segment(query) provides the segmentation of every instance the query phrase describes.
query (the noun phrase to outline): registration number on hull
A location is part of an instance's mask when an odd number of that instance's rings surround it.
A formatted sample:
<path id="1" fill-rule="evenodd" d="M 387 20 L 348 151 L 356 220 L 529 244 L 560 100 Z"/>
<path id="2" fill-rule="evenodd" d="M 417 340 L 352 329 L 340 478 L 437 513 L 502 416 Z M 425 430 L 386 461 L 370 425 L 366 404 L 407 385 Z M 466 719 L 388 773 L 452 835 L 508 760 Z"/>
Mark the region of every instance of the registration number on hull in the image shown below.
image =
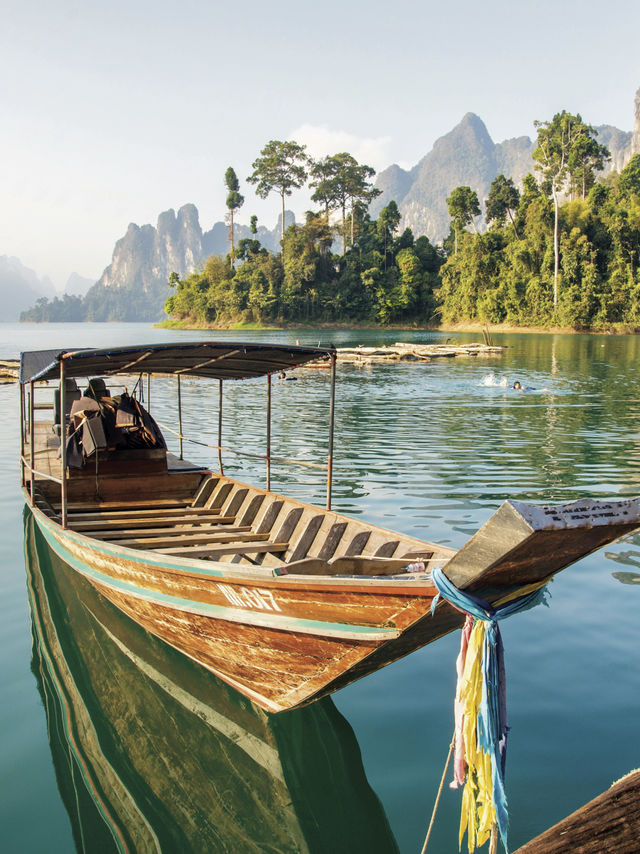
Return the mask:
<path id="1" fill-rule="evenodd" d="M 255 608 L 260 610 L 281 611 L 277 603 L 274 595 L 270 590 L 264 589 L 242 587 L 238 588 L 218 583 L 217 586 L 229 603 L 237 607 L 248 608 Z"/>

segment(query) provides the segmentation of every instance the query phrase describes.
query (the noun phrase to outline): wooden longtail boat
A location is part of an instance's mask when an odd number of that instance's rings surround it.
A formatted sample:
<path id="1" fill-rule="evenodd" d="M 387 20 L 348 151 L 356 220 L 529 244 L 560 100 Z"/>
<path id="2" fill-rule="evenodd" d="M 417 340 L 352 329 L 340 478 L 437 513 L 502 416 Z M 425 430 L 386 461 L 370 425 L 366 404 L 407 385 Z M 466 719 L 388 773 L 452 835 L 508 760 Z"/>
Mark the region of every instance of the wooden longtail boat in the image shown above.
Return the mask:
<path id="1" fill-rule="evenodd" d="M 431 605 L 436 592 L 429 573 L 434 566 L 442 567 L 453 584 L 498 604 L 541 585 L 562 568 L 640 526 L 640 498 L 612 501 L 580 500 L 552 507 L 506 501 L 460 551 L 375 527 L 331 511 L 336 350 L 261 344 L 199 342 L 123 347 L 110 350 L 43 351 L 22 354 L 20 380 L 22 484 L 36 522 L 53 550 L 117 607 L 155 635 L 204 666 L 271 713 L 305 705 L 421 647 L 462 624 L 462 614 L 443 601 L 431 615 Z M 330 367 L 327 499 L 324 509 L 277 494 L 270 489 L 271 376 L 311 363 Z M 258 454 L 266 462 L 266 489 L 241 483 L 223 474 L 222 411 L 224 382 L 266 376 L 266 453 Z M 180 381 L 184 376 L 215 380 L 218 386 L 218 471 L 208 470 L 184 462 Z M 112 397 L 105 383 L 139 373 L 138 387 L 156 373 L 177 378 L 179 459 L 168 452 L 156 424 L 132 394 Z M 55 382 L 53 422 L 37 420 L 35 396 L 44 383 Z M 82 397 L 76 380 L 89 382 Z"/>
<path id="2" fill-rule="evenodd" d="M 52 758 L 60 793 L 68 813 L 78 851 L 157 853 L 161 852 L 266 851 L 294 854 L 331 851 L 337 854 L 397 854 L 398 848 L 382 806 L 367 780 L 355 733 L 329 697 L 287 714 L 269 715 L 204 669 L 150 635 L 101 596 L 88 581 L 59 558 L 43 538 L 31 513 L 25 512 L 25 556 L 33 638 L 32 668 L 43 701 Z"/>

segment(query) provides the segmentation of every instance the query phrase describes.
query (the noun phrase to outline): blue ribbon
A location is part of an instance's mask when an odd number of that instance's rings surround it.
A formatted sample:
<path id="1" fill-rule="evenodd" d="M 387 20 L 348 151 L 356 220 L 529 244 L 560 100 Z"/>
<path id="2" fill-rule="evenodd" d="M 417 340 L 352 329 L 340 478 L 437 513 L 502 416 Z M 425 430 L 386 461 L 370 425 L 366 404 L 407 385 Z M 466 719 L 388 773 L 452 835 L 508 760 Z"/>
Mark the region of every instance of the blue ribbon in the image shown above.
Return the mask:
<path id="1" fill-rule="evenodd" d="M 436 567 L 432 573 L 432 580 L 439 592 L 432 602 L 431 611 L 432 615 L 441 595 L 458 609 L 486 623 L 482 668 L 483 679 L 481 704 L 478 712 L 477 731 L 479 744 L 491 758 L 493 799 L 499 831 L 506 852 L 507 850 L 508 812 L 504 782 L 508 726 L 506 714 L 506 681 L 504 663 L 504 650 L 498 620 L 544 603 L 547 592 L 545 587 L 517 598 L 501 606 L 495 607 L 488 602 L 470 593 L 466 593 L 455 587 L 442 570 Z"/>

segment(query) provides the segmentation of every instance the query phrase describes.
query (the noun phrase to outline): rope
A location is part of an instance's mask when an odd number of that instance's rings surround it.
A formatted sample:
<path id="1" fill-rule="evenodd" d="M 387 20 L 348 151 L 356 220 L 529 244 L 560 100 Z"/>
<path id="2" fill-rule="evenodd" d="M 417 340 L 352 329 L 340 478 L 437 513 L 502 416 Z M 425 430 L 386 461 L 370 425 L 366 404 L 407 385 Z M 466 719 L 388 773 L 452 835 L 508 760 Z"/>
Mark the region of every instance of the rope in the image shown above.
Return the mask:
<path id="1" fill-rule="evenodd" d="M 442 776 L 433 809 L 430 821 L 421 854 L 425 854 L 434 823 L 439 804 L 440 799 L 444 785 L 444 783 L 448 768 L 455 744 L 455 729 L 454 732 L 443 771 Z"/>

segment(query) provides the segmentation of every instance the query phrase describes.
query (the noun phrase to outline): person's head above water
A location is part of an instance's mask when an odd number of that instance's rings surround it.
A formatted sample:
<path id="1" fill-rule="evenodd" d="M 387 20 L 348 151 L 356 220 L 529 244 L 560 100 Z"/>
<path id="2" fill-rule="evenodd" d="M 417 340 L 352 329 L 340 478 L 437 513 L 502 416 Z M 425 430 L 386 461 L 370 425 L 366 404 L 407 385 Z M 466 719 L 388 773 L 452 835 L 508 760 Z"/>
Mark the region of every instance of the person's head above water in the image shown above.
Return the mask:
<path id="1" fill-rule="evenodd" d="M 522 389 L 521 383 L 519 381 L 515 381 L 513 384 L 512 388 L 518 390 Z"/>

